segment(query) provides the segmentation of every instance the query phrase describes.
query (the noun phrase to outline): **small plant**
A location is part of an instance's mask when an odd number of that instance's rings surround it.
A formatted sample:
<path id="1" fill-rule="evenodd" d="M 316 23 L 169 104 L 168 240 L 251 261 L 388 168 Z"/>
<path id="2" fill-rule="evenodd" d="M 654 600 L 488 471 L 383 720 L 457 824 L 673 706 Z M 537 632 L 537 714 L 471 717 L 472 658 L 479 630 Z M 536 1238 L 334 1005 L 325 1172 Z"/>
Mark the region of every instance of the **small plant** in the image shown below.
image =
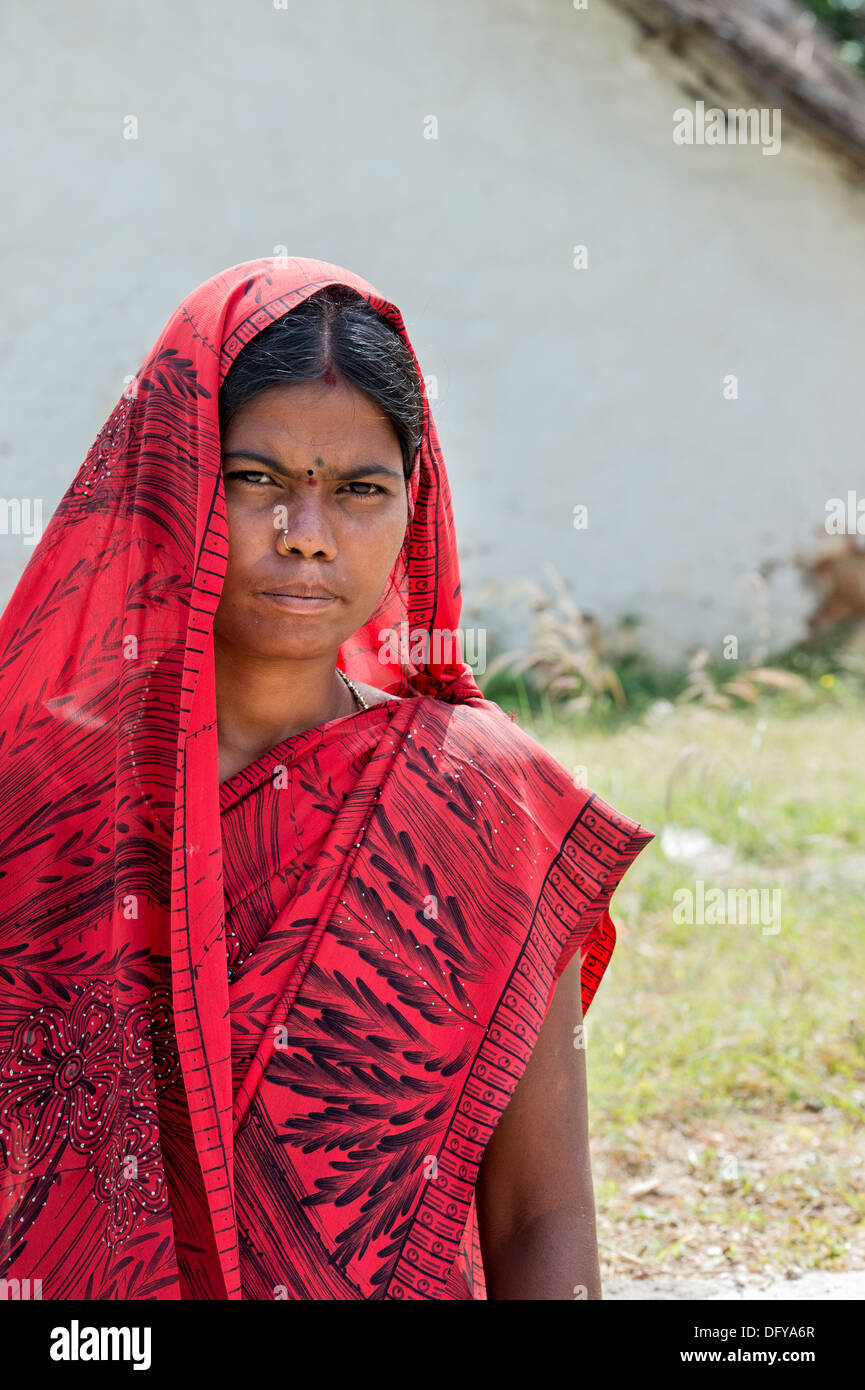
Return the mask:
<path id="1" fill-rule="evenodd" d="M 627 703 L 620 678 L 604 656 L 604 644 L 598 622 L 575 605 L 562 578 L 551 566 L 546 565 L 553 591 L 552 596 L 538 583 L 529 580 L 515 590 L 527 594 L 537 618 L 532 631 L 532 648 L 503 652 L 489 664 L 485 673 L 487 680 L 504 669 L 514 676 L 531 670 L 550 701 L 560 706 L 564 715 L 586 711 L 599 702 L 611 700 L 621 708 Z"/>
<path id="2" fill-rule="evenodd" d="M 700 648 L 691 656 L 688 667 L 688 686 L 677 698 L 677 703 L 694 701 L 719 709 L 732 708 L 734 699 L 752 704 L 758 700 L 762 686 L 788 691 L 805 699 L 810 698 L 811 693 L 807 683 L 801 676 L 786 670 L 769 666 L 748 666 L 729 680 L 718 683 L 711 672 L 708 649 Z"/>

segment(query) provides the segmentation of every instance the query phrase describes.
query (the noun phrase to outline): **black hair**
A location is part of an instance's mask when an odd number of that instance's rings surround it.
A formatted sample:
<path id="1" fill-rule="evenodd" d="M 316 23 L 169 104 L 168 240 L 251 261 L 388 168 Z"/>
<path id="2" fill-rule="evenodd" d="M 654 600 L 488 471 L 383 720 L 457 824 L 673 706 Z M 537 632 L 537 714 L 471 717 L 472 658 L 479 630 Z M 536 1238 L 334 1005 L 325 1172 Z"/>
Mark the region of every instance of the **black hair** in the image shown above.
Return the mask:
<path id="1" fill-rule="evenodd" d="M 219 393 L 219 423 L 222 436 L 232 415 L 256 394 L 277 384 L 320 380 L 330 371 L 364 393 L 380 407 L 392 425 L 401 446 L 405 478 L 412 474 L 424 428 L 423 393 L 415 362 L 397 330 L 356 291 L 345 285 L 329 285 L 307 297 L 296 307 L 270 325 L 243 347 L 228 371 Z"/>

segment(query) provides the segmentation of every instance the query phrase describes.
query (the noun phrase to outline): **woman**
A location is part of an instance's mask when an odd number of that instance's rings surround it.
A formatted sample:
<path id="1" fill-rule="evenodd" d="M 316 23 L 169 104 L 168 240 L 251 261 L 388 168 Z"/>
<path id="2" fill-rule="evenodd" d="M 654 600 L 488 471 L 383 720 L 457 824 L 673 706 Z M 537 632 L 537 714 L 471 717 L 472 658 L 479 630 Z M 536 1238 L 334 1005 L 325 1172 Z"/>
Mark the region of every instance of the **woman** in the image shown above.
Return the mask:
<path id="1" fill-rule="evenodd" d="M 357 275 L 318 261 L 262 259 L 235 266 L 198 287 L 177 310 L 103 428 L 35 550 L 0 624 L 0 845 L 0 1194 L 0 1277 L 39 1280 L 43 1299 L 423 1299 L 600 1297 L 580 1027 L 616 939 L 607 908 L 615 885 L 653 835 L 584 788 L 480 691 L 454 640 L 461 595 L 448 483 L 418 365 L 398 310 Z"/>

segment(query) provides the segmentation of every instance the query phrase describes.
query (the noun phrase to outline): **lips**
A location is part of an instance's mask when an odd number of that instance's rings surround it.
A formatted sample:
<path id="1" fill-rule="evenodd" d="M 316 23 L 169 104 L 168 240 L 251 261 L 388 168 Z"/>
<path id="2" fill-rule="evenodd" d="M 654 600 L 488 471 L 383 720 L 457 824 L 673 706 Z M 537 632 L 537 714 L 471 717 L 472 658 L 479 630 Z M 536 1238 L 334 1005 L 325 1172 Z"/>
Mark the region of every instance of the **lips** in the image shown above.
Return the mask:
<path id="1" fill-rule="evenodd" d="M 278 596 L 305 599 L 330 599 L 336 597 L 332 592 L 321 586 L 295 584 L 287 586 L 275 586 L 271 589 L 263 592 L 270 596 Z"/>
<path id="2" fill-rule="evenodd" d="M 324 610 L 337 603 L 337 596 L 320 586 L 291 585 L 261 592 L 261 597 L 273 607 L 295 615 L 309 615 L 320 610 Z"/>

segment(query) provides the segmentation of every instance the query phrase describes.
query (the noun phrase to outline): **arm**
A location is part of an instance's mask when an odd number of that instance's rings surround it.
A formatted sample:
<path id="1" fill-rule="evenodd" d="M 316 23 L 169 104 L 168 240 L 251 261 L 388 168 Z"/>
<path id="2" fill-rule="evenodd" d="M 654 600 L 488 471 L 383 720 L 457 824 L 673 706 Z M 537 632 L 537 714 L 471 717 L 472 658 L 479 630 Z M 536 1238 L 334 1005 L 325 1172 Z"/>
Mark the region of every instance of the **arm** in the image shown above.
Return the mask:
<path id="1" fill-rule="evenodd" d="M 575 1028 L 582 1023 L 580 991 L 580 954 L 579 950 L 560 977 L 529 1062 L 485 1150 L 477 1178 L 476 1199 L 479 1235 L 489 1299 L 501 1300 L 574 1300 L 574 1286 L 583 1285 L 588 1299 L 601 1299 L 593 1190 L 588 1142 L 585 1051 L 574 1047 Z"/>

